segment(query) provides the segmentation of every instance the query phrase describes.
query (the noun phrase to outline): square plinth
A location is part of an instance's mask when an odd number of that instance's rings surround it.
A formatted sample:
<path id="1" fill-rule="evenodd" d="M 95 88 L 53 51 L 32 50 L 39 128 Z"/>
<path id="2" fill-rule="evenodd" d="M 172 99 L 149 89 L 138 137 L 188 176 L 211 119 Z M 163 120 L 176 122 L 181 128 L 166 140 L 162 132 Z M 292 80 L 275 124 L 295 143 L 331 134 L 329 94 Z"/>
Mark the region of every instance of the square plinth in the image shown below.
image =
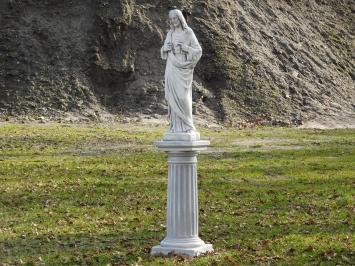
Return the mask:
<path id="1" fill-rule="evenodd" d="M 163 138 L 164 141 L 196 141 L 200 140 L 200 134 L 201 133 L 193 131 L 195 132 L 183 133 L 177 133 L 169 132 L 165 133 L 164 137 Z"/>
<path id="2" fill-rule="evenodd" d="M 205 253 L 211 253 L 214 251 L 212 245 L 213 244 L 203 244 L 205 245 L 199 247 L 193 248 L 181 248 L 175 247 L 177 248 L 171 247 L 163 247 L 159 245 L 158 246 L 154 246 L 151 250 L 151 255 L 161 256 L 174 255 L 172 254 L 182 255 L 186 255 L 190 257 L 195 257 Z"/>

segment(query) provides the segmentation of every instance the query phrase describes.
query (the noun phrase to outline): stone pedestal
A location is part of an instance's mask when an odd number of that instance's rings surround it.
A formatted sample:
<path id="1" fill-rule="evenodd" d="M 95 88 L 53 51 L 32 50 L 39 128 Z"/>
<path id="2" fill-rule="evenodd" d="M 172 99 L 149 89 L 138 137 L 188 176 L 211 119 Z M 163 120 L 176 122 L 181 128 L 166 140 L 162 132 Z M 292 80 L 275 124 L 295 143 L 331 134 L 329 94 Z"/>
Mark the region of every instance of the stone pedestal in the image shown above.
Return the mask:
<path id="1" fill-rule="evenodd" d="M 166 255 L 170 253 L 187 255 L 193 257 L 206 252 L 213 252 L 212 244 L 207 244 L 198 237 L 198 200 L 197 177 L 197 155 L 199 151 L 207 149 L 210 141 L 202 140 L 189 140 L 189 138 L 196 139 L 196 135 L 190 138 L 188 135 L 180 136 L 176 135 L 175 141 L 171 133 L 162 141 L 154 142 L 158 149 L 168 153 L 168 189 L 167 212 L 167 233 L 165 239 L 161 241 L 160 245 L 152 247 L 151 254 L 153 255 L 157 254 Z"/>

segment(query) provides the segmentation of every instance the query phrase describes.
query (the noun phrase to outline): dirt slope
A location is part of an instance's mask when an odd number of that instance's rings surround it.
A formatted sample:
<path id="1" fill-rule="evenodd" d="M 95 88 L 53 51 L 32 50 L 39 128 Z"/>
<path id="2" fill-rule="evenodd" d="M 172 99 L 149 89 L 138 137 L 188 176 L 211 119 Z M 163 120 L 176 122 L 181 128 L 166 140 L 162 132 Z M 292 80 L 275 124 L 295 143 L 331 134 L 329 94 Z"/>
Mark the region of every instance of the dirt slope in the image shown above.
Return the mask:
<path id="1" fill-rule="evenodd" d="M 354 24 L 355 2 L 350 0 L 268 0 L 262 1 L 252 0 L 198 0 L 194 1 L 96 0 L 59 1 L 53 0 L 0 0 L 0 109 L 1 117 L 25 115 L 31 117 L 42 116 L 52 119 L 71 113 L 95 119 L 106 114 L 129 116 L 133 114 L 164 115 L 166 111 L 163 88 L 164 62 L 160 59 L 159 51 L 168 28 L 166 18 L 169 8 L 175 6 L 190 11 L 189 24 L 194 30 L 203 48 L 204 55 L 195 70 L 194 95 L 194 107 L 196 118 L 228 125 L 244 125 L 251 124 L 298 125 L 308 121 L 336 120 L 340 116 L 346 123 L 355 124 L 354 52 Z"/>

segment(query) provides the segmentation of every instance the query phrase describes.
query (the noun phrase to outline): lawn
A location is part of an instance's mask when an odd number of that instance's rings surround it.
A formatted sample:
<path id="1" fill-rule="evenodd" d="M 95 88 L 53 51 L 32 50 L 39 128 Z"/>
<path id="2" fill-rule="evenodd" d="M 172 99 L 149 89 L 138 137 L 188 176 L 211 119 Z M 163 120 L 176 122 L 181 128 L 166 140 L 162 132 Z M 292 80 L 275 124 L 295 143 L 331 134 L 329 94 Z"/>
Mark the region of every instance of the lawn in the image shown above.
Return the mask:
<path id="1" fill-rule="evenodd" d="M 215 253 L 199 257 L 192 260 L 182 257 L 159 258 L 149 256 L 150 248 L 161 241 L 165 234 L 167 170 L 166 155 L 153 147 L 152 142 L 161 138 L 165 129 L 157 126 L 84 124 L 79 125 L 61 124 L 28 124 L 2 123 L 0 127 L 0 265 L 222 265 L 350 265 L 355 262 L 354 245 L 355 129 L 324 130 L 280 128 L 230 129 L 201 129 L 201 135 L 212 142 L 209 150 L 199 155 L 198 174 L 200 218 L 200 238 L 214 245 Z"/>

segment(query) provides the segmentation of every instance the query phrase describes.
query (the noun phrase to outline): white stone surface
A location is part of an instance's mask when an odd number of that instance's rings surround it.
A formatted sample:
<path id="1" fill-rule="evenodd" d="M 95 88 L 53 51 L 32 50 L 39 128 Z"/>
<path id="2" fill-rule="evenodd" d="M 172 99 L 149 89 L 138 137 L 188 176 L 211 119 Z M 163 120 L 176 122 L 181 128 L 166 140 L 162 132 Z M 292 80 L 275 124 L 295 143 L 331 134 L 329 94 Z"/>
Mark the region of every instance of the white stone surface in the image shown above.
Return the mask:
<path id="1" fill-rule="evenodd" d="M 204 150 L 206 150 L 208 145 L 210 144 L 210 142 L 206 140 L 192 141 L 166 141 L 162 140 L 164 141 L 157 141 L 153 143 L 160 149 L 158 150 L 160 150 L 168 152 L 183 152 L 194 151 L 198 152 Z"/>
<path id="2" fill-rule="evenodd" d="M 170 131 L 174 133 L 179 132 L 187 132 L 196 131 L 193 121 L 192 110 L 192 85 L 194 68 L 202 56 L 202 49 L 192 29 L 188 25 L 181 11 L 177 9 L 174 9 L 169 11 L 169 20 L 171 28 L 167 34 L 165 39 L 164 44 L 161 48 L 161 55 L 162 59 L 166 60 L 165 77 L 165 95 L 168 105 L 168 113 L 170 124 Z"/>
<path id="3" fill-rule="evenodd" d="M 155 246 L 152 249 L 151 254 L 154 255 L 161 255 L 180 254 L 186 255 L 191 257 L 195 257 L 205 253 L 210 253 L 214 251 L 212 245 L 210 244 L 203 244 L 205 245 L 195 248 L 180 248 L 176 247 L 172 248 L 168 247 L 162 247 L 161 245 Z"/>
<path id="4" fill-rule="evenodd" d="M 191 132 L 184 132 L 178 133 L 168 132 L 164 134 L 163 140 L 168 141 L 193 141 L 200 140 L 200 136 L 199 132 L 193 131 Z"/>
<path id="5" fill-rule="evenodd" d="M 201 150 L 205 150 L 210 142 L 205 140 L 189 141 L 177 141 L 179 140 L 170 141 L 164 140 L 155 142 L 155 144 L 159 149 L 168 153 L 168 185 L 167 220 L 167 233 L 165 238 L 161 241 L 160 245 L 153 247 L 151 251 L 151 255 L 183 254 L 189 256 L 197 256 L 206 252 L 213 252 L 212 244 L 207 244 L 198 237 L 198 200 L 197 177 L 197 155 Z"/>

